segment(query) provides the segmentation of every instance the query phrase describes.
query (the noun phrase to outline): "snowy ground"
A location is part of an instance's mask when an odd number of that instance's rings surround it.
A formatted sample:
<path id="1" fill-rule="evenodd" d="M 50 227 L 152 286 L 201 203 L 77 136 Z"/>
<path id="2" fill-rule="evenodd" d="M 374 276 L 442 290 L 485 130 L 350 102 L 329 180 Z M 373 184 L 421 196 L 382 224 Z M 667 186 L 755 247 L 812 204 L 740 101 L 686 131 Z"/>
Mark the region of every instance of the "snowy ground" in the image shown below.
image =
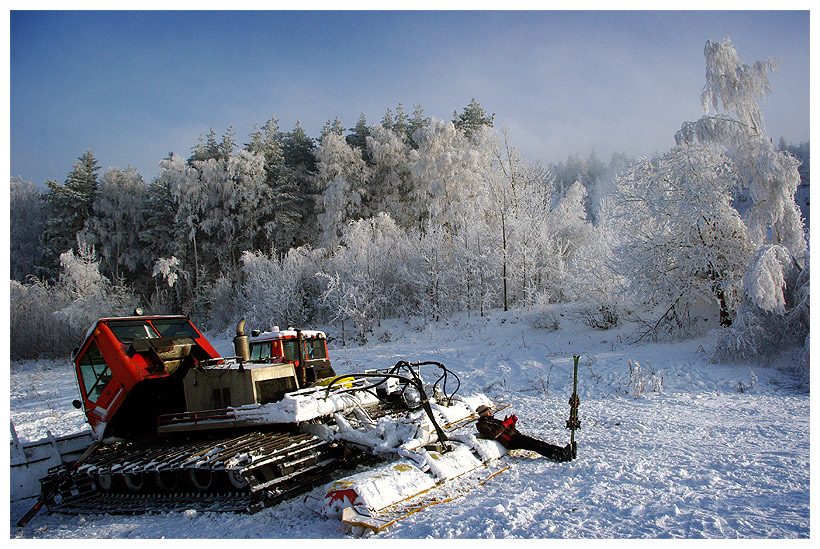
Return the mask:
<path id="1" fill-rule="evenodd" d="M 436 490 L 440 499 L 472 487 L 463 497 L 427 508 L 404 519 L 376 537 L 389 538 L 808 538 L 810 531 L 810 395 L 777 367 L 754 365 L 709 365 L 706 360 L 713 341 L 710 337 L 674 344 L 626 345 L 631 326 L 601 333 L 561 317 L 559 331 L 536 330 L 512 311 L 483 318 L 464 316 L 436 324 L 385 323 L 366 346 L 340 348 L 331 341 L 331 358 L 337 373 L 391 366 L 398 360 L 438 360 L 461 376 L 461 394 L 483 391 L 497 401 L 510 402 L 522 432 L 557 443 L 568 443 L 569 433 L 564 427 L 571 390 L 572 354 L 581 355 L 579 374 L 580 418 L 578 460 L 558 464 L 523 451 L 514 457 L 514 466 L 478 487 L 461 480 Z M 185 512 L 133 517 L 37 515 L 24 530 L 14 524 L 34 501 L 10 501 L 10 538 L 345 538 L 342 523 L 317 516 L 312 499 L 324 495 L 320 490 L 250 516 Z M 85 429 L 82 415 L 70 405 L 77 393 L 73 375 L 64 363 L 38 362 L 11 363 L 10 414 L 21 439 L 41 439 L 48 428 L 55 436 Z M 643 389 L 636 386 L 637 375 L 630 376 L 630 361 L 640 364 Z M 221 352 L 229 353 L 229 339 L 216 341 Z"/>

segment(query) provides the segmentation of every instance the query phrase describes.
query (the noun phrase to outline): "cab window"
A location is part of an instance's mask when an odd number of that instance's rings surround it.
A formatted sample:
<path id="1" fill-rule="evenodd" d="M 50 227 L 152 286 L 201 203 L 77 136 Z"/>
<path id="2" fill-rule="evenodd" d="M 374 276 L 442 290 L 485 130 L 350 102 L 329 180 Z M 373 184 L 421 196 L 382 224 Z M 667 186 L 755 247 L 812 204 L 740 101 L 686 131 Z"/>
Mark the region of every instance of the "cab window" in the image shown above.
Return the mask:
<path id="1" fill-rule="evenodd" d="M 153 320 L 152 324 L 161 335 L 163 337 L 171 337 L 175 338 L 184 337 L 189 337 L 193 339 L 197 339 L 200 337 L 190 322 L 184 319 L 163 319 L 159 320 Z"/>
<path id="2" fill-rule="evenodd" d="M 307 359 L 323 359 L 327 358 L 325 351 L 324 339 L 312 339 L 305 341 L 305 348 Z"/>
<path id="3" fill-rule="evenodd" d="M 130 322 L 111 322 L 107 325 L 121 343 L 129 343 L 135 339 L 156 338 L 160 337 L 156 330 L 149 324 L 143 321 L 132 321 Z"/>
<path id="4" fill-rule="evenodd" d="M 85 353 L 79 360 L 79 366 L 83 384 L 86 391 L 86 397 L 92 402 L 96 402 L 111 379 L 112 375 L 99 350 L 95 342 L 92 341 Z"/>
<path id="5" fill-rule="evenodd" d="M 271 357 L 271 342 L 264 342 L 262 343 L 256 343 L 250 345 L 250 360 L 262 360 L 267 359 Z"/>
<path id="6" fill-rule="evenodd" d="M 283 340 L 283 352 L 285 361 L 295 361 L 299 360 L 297 348 L 297 341 L 294 339 Z"/>

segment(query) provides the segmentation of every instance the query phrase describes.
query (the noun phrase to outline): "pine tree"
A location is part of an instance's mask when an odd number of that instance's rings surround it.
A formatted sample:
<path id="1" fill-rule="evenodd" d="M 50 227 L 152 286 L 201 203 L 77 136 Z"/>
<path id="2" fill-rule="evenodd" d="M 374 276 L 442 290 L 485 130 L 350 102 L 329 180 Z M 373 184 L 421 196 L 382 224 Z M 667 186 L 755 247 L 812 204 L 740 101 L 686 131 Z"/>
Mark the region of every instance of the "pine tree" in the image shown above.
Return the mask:
<path id="1" fill-rule="evenodd" d="M 380 124 L 383 128 L 392 129 L 395 121 L 394 116 L 392 110 L 388 108 Z"/>
<path id="2" fill-rule="evenodd" d="M 234 139 L 235 133 L 232 126 L 230 126 L 223 135 L 218 148 L 219 152 L 219 158 L 226 159 L 233 155 L 234 151 L 236 148 L 236 144 Z"/>
<path id="3" fill-rule="evenodd" d="M 152 265 L 157 258 L 173 256 L 180 253 L 180 245 L 176 238 L 177 232 L 175 221 L 177 206 L 171 191 L 171 180 L 163 175 L 162 168 L 160 174 L 149 184 L 146 194 L 146 204 L 144 213 L 145 221 L 143 228 L 139 234 L 139 240 L 145 251 L 144 261 L 146 266 Z M 160 166 L 170 166 L 174 164 L 174 154 L 170 152 L 167 158 L 160 162 Z"/>
<path id="4" fill-rule="evenodd" d="M 212 127 L 207 136 L 201 134 L 197 144 L 197 145 L 192 148 L 192 154 L 187 161 L 190 164 L 195 161 L 203 161 L 212 158 L 218 158 L 220 153 L 220 146 L 216 139 L 216 135 Z"/>
<path id="5" fill-rule="evenodd" d="M 392 126 L 389 128 L 396 134 L 403 138 L 401 139 L 406 139 L 409 126 L 408 118 L 404 111 L 401 103 L 399 103 L 396 110 L 396 114 Z"/>
<path id="6" fill-rule="evenodd" d="M 314 156 L 315 141 L 307 135 L 298 120 L 292 131 L 284 136 L 283 144 L 283 148 L 285 164 L 298 172 L 303 174 L 316 172 L 316 160 Z"/>
<path id="7" fill-rule="evenodd" d="M 76 246 L 76 238 L 93 212 L 93 206 L 99 185 L 97 173 L 100 168 L 90 149 L 75 161 L 73 169 L 68 175 L 64 185 L 52 180 L 45 181 L 49 191 L 42 195 L 47 205 L 47 227 L 45 233 L 45 265 L 51 275 L 56 274 L 59 255 Z"/>
<path id="8" fill-rule="evenodd" d="M 354 128 L 350 130 L 352 133 L 346 136 L 345 139 L 346 143 L 350 146 L 358 149 L 364 153 L 366 149 L 366 139 L 370 134 L 370 130 L 365 115 L 361 113 Z"/>
<path id="9" fill-rule="evenodd" d="M 453 125 L 462 132 L 468 139 L 472 139 L 476 132 L 483 126 L 492 127 L 495 114 L 488 116 L 481 106 L 473 98 L 460 114 L 456 111 L 454 111 Z"/>
<path id="10" fill-rule="evenodd" d="M 407 141 L 413 149 L 418 149 L 418 144 L 415 139 L 414 136 L 416 132 L 430 125 L 430 117 L 424 117 L 424 112 L 422 106 L 419 104 L 414 106 L 414 111 L 412 117 L 408 120 L 407 131 Z"/>
<path id="11" fill-rule="evenodd" d="M 254 131 L 250 135 L 250 142 L 245 145 L 245 149 L 250 152 L 264 155 L 266 170 L 269 172 L 280 170 L 284 161 L 283 144 L 283 135 L 279 127 L 279 122 L 275 117 L 271 116 L 270 118 L 260 130 L 256 125 Z"/>
<path id="12" fill-rule="evenodd" d="M 272 116 L 261 130 L 257 129 L 251 134 L 251 142 L 246 145 L 246 151 L 264 155 L 265 186 L 261 191 L 258 208 L 259 224 L 251 249 L 270 253 L 275 249 L 284 251 L 297 244 L 300 237 L 300 227 L 307 210 L 305 206 L 307 199 L 300 193 L 295 169 L 285 165 L 284 141 L 285 135 L 280 131 L 278 121 Z"/>
<path id="13" fill-rule="evenodd" d="M 296 188 L 297 203 L 293 205 L 298 209 L 300 224 L 299 229 L 293 233 L 294 238 L 293 245 L 297 246 L 310 242 L 316 233 L 315 229 L 316 223 L 315 202 L 321 198 L 314 182 L 317 165 L 315 153 L 315 140 L 307 136 L 298 120 L 293 130 L 284 136 L 283 141 L 284 167 L 289 174 L 287 184 L 287 193 L 292 196 L 292 185 Z"/>
<path id="14" fill-rule="evenodd" d="M 329 120 L 327 121 L 321 130 L 321 136 L 322 138 L 329 133 L 332 132 L 342 136 L 345 130 L 338 117 L 335 117 L 333 121 Z"/>
<path id="15" fill-rule="evenodd" d="M 125 170 L 111 168 L 103 174 L 94 205 L 93 215 L 87 220 L 83 233 L 88 241 L 94 245 L 98 251 L 101 265 L 112 280 L 118 280 L 125 274 L 133 276 L 144 267 L 141 248 L 138 236 L 142 228 L 147 196 L 147 186 L 137 171 L 130 167 Z"/>

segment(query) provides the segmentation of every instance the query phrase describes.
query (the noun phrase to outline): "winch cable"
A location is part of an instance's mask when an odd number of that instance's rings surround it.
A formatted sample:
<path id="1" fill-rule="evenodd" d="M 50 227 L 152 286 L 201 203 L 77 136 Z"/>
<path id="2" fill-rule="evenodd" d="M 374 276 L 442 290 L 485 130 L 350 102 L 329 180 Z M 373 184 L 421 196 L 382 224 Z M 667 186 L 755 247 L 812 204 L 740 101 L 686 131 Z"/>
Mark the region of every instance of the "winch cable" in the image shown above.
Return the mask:
<path id="1" fill-rule="evenodd" d="M 424 410 L 431 422 L 436 432 L 439 442 L 446 442 L 448 438 L 444 431 L 436 420 L 429 402 L 429 398 L 424 389 L 422 381 L 417 372 L 415 372 L 410 364 L 405 361 L 401 361 L 389 372 L 400 371 L 399 366 L 407 366 L 413 378 L 393 373 L 353 373 L 335 377 L 327 384 L 325 395 L 325 400 L 329 397 L 332 386 L 336 383 L 345 378 L 360 378 L 364 379 L 373 378 L 380 378 L 379 382 L 370 386 L 365 387 L 365 389 L 371 389 L 392 378 L 413 386 L 418 392 L 421 400 L 421 404 Z M 350 393 L 351 389 L 342 391 Z"/>
<path id="2" fill-rule="evenodd" d="M 444 396 L 448 401 L 449 406 L 452 402 L 452 398 L 458 391 L 460 387 L 460 378 L 451 370 L 445 367 L 442 363 L 434 361 L 423 362 L 415 363 L 416 366 L 429 365 L 433 365 L 437 366 L 442 370 L 442 374 L 436 381 L 433 386 L 434 393 L 438 383 L 443 380 L 442 387 L 442 392 Z M 452 375 L 456 379 L 457 385 L 450 395 L 447 394 L 447 383 L 448 375 Z"/>

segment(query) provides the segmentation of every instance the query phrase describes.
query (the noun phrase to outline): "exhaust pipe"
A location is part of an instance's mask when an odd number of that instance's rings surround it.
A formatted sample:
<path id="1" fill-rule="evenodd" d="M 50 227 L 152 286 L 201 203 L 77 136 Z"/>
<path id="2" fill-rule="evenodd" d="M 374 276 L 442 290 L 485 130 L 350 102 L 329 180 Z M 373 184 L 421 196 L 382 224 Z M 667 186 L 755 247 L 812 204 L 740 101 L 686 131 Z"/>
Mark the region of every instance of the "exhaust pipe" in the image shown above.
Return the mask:
<path id="1" fill-rule="evenodd" d="M 242 318 L 239 322 L 236 329 L 236 336 L 233 340 L 235 354 L 241 363 L 250 361 L 249 337 L 244 334 L 245 318 Z"/>

